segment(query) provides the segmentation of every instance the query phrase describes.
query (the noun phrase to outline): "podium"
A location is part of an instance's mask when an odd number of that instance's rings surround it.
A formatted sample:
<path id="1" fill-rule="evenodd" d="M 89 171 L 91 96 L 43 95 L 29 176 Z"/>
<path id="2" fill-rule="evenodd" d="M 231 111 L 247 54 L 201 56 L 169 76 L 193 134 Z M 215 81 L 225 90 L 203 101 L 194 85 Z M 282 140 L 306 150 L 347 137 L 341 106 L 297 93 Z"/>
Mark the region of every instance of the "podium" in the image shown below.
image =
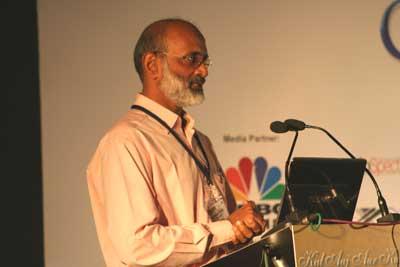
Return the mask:
<path id="1" fill-rule="evenodd" d="M 241 248 L 219 259 L 204 266 L 210 267 L 231 266 L 237 267 L 244 266 L 249 267 L 256 266 L 281 267 L 285 266 L 290 267 L 347 267 L 351 266 L 392 267 L 398 266 L 400 242 L 400 225 L 357 226 L 344 224 L 322 224 L 316 231 L 305 225 L 284 225 L 274 231 L 269 233 L 258 241 Z"/>

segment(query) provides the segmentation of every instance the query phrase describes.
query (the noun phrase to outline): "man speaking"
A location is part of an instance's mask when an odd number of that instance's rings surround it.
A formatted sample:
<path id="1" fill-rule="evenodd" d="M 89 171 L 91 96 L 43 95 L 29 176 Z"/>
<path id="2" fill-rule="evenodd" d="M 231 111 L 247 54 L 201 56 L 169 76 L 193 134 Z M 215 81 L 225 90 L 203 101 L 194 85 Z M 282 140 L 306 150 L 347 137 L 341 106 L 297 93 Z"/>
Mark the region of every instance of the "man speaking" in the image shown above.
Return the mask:
<path id="1" fill-rule="evenodd" d="M 211 63 L 207 51 L 205 38 L 196 26 L 182 19 L 163 19 L 150 24 L 143 32 L 137 42 L 134 53 L 134 62 L 143 86 L 142 92 L 137 95 L 134 105 L 108 132 L 102 139 L 88 167 L 87 175 L 90 197 L 100 244 L 107 266 L 111 267 L 134 266 L 198 266 L 217 258 L 226 252 L 227 245 L 244 243 L 264 230 L 265 222 L 256 210 L 253 202 L 246 202 L 240 209 L 236 209 L 236 205 L 228 183 L 225 178 L 209 139 L 194 127 L 194 119 L 182 108 L 202 103 L 204 99 L 203 87 Z"/>

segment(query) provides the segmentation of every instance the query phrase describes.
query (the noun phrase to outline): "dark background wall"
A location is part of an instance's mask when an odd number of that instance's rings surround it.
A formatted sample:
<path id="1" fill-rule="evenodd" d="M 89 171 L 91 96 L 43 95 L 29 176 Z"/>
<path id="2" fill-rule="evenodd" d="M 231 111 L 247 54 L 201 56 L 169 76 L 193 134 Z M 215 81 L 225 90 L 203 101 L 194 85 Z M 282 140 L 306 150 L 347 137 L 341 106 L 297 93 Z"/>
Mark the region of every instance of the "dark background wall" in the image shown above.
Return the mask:
<path id="1" fill-rule="evenodd" d="M 2 243 L 6 245 L 6 253 L 2 253 L 2 266 L 33 266 L 37 267 L 44 266 L 43 239 L 42 181 L 40 122 L 40 100 L 38 62 L 38 35 L 36 1 L 4 1 L 2 5 L 3 26 L 6 30 L 1 39 L 3 49 L 2 54 L 3 71 L 2 76 L 2 89 L 6 89 L 6 96 L 4 106 L 7 112 L 6 123 L 7 127 L 2 127 L 2 133 L 6 135 L 6 150 L 2 176 L 1 194 L 4 207 L 1 217 L 4 224 L 2 238 Z"/>

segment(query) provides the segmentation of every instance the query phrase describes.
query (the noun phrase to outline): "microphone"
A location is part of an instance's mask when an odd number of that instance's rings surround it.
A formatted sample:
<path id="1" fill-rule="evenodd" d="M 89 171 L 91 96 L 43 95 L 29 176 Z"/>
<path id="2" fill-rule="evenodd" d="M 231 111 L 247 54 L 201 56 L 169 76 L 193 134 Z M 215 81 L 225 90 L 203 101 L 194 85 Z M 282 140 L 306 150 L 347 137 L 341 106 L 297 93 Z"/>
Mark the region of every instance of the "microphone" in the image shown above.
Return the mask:
<path id="1" fill-rule="evenodd" d="M 298 120 L 290 119 L 288 119 L 284 121 L 286 122 L 276 121 L 272 122 L 270 125 L 270 129 L 275 133 L 285 133 L 289 131 L 300 131 L 305 129 L 306 127 L 305 123 Z"/>
<path id="2" fill-rule="evenodd" d="M 394 213 L 389 213 L 388 207 L 386 201 L 381 192 L 377 182 L 375 178 L 368 168 L 364 168 L 367 174 L 373 182 L 378 198 L 378 203 L 379 207 L 382 217 L 377 219 L 378 223 L 385 223 L 396 222 L 400 221 L 400 214 Z M 302 121 L 294 119 L 288 119 L 283 123 L 286 124 L 288 129 L 292 131 L 298 131 L 306 129 L 304 128 L 309 128 L 319 130 L 323 132 L 343 150 L 352 160 L 357 158 L 348 150 L 330 133 L 325 129 L 321 127 L 306 124 Z"/>
<path id="3" fill-rule="evenodd" d="M 284 124 L 286 124 L 289 130 L 290 129 L 292 131 L 299 131 L 303 130 L 308 126 L 303 122 L 298 120 L 292 119 L 288 119 L 286 120 L 285 120 Z"/>
<path id="4" fill-rule="evenodd" d="M 284 123 L 280 121 L 275 121 L 270 124 L 270 129 L 275 133 L 287 133 L 285 132 L 289 131 L 289 129 L 286 123 Z"/>

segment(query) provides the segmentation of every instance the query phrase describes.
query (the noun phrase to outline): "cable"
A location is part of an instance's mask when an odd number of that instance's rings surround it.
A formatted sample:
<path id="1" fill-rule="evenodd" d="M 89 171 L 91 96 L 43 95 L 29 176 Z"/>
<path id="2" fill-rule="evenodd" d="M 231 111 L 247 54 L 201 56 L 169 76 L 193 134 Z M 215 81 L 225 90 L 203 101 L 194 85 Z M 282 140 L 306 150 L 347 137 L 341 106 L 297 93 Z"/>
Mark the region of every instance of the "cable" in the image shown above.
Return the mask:
<path id="1" fill-rule="evenodd" d="M 318 218 L 317 222 L 315 224 L 314 221 L 310 221 L 310 228 L 314 231 L 318 231 L 318 230 L 320 227 L 322 221 L 322 217 L 320 213 L 315 213 L 315 214 Z"/>
<path id="2" fill-rule="evenodd" d="M 269 257 L 269 251 L 268 253 L 269 248 L 267 247 L 262 250 L 262 254 L 261 261 L 259 266 L 262 267 L 269 267 L 268 259 Z"/>

